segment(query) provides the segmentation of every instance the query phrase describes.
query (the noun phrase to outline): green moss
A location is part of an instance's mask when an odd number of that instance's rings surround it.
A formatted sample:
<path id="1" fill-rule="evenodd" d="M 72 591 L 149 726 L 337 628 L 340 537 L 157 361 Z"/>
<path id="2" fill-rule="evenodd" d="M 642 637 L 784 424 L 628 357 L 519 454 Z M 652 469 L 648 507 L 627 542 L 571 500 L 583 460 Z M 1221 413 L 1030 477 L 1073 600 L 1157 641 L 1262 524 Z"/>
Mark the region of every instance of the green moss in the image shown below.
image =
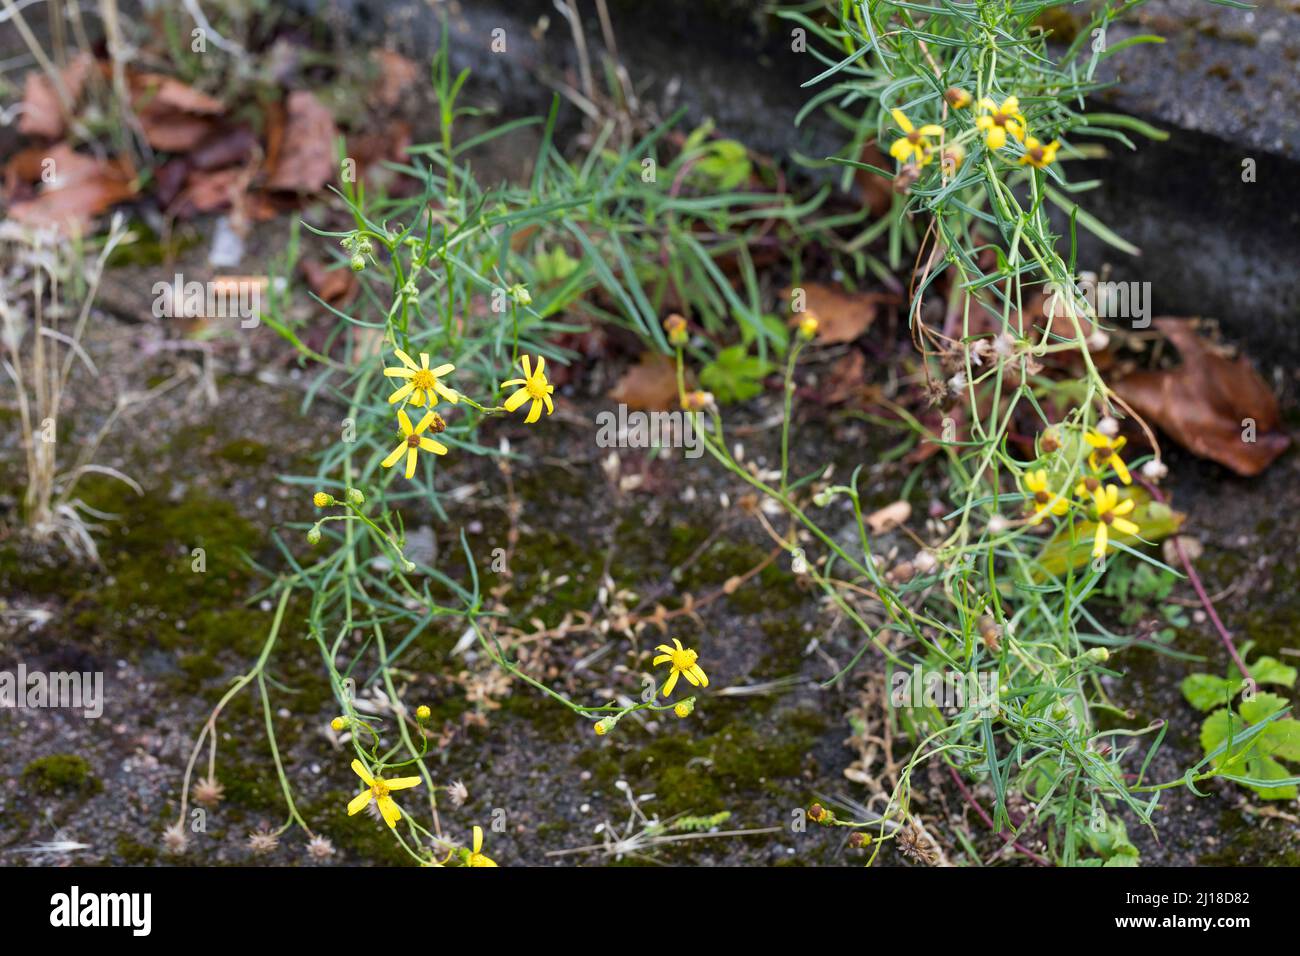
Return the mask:
<path id="1" fill-rule="evenodd" d="M 93 774 L 89 763 L 83 757 L 73 754 L 55 754 L 35 759 L 26 765 L 22 772 L 22 778 L 26 786 L 39 793 L 48 794 L 72 794 L 90 795 L 102 792 L 103 786 Z"/>
<path id="2" fill-rule="evenodd" d="M 779 733 L 761 732 L 750 723 L 738 721 L 726 724 L 714 733 L 697 736 L 688 732 L 662 735 L 622 761 L 626 773 L 657 794 L 656 808 L 663 816 L 678 813 L 708 814 L 731 808 L 738 802 L 788 791 L 782 782 L 801 775 L 813 737 L 800 727 L 788 723 Z"/>
<path id="3" fill-rule="evenodd" d="M 122 863 L 128 866 L 143 866 L 150 865 L 156 862 L 158 855 L 156 848 L 136 842 L 123 833 L 116 839 L 116 852 Z"/>
<path id="4" fill-rule="evenodd" d="M 225 445 L 217 451 L 217 456 L 225 461 L 244 466 L 255 466 L 264 464 L 268 457 L 268 449 L 264 444 L 248 439 L 238 439 Z"/>

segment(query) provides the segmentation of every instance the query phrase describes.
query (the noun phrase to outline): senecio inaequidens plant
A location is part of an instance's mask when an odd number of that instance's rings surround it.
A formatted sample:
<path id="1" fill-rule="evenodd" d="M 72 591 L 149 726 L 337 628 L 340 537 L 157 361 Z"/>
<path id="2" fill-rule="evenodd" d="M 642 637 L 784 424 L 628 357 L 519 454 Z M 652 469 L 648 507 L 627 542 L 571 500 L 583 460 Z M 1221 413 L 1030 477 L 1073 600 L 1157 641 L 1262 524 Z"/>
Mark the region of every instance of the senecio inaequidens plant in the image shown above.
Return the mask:
<path id="1" fill-rule="evenodd" d="M 1062 162 L 1101 154 L 1081 139 L 1102 136 L 1132 149 L 1126 131 L 1158 138 L 1164 134 L 1126 115 L 1085 112 L 1086 96 L 1103 88 L 1097 68 L 1119 49 L 1159 39 L 1143 35 L 1108 45 L 1107 26 L 1142 2 L 1109 2 L 1090 6 L 1075 36 L 1058 44 L 1040 24 L 1057 2 L 924 3 L 836 1 L 831 21 L 808 16 L 820 3 L 781 14 L 823 42 L 814 52 L 827 67 L 804 86 L 820 86 L 803 113 L 822 108 L 851 133 L 836 164 L 886 177 L 894 189 L 893 213 L 843 247 L 858 250 L 887 229 L 891 272 L 901 268 L 904 246 L 915 251 L 907 319 L 922 360 L 919 372 L 934 398 L 956 408 L 937 435 L 900 406 L 894 411 L 920 439 L 940 446 L 952 508 L 913 557 L 890 567 L 874 546 L 858 487 L 860 467 L 847 483 L 834 484 L 820 471 L 792 481 L 788 452 L 794 365 L 820 324 L 812 311 L 799 316 L 800 341 L 788 357 L 780 480 L 765 483 L 731 456 L 717 411 L 704 445 L 722 464 L 783 507 L 793 521 L 786 535 L 762 523 L 870 641 L 828 685 L 841 682 L 871 645 L 882 654 L 901 694 L 891 696 L 891 715 L 915 747 L 882 811 L 844 820 L 818 803 L 809 818 L 824 825 L 855 828 L 854 847 L 873 846 L 869 860 L 891 839 L 904 854 L 929 863 L 932 849 L 912 806 L 914 772 L 937 762 L 999 839 L 992 858 L 1016 853 L 1041 864 L 1134 865 L 1138 856 L 1116 807 L 1153 829 L 1162 791 L 1217 776 L 1257 786 L 1245 758 L 1227 761 L 1286 714 L 1270 711 L 1233 741 L 1212 740 L 1205 759 L 1171 782 L 1148 783 L 1146 772 L 1166 732 L 1165 721 L 1101 731 L 1095 715 L 1132 720 L 1103 685 L 1112 652 L 1135 642 L 1109 630 L 1086 606 L 1115 553 L 1172 571 L 1134 546 L 1174 533 L 1182 519 L 1148 489 L 1166 473 L 1154 433 L 1134 414 L 1154 450 L 1137 487 L 1122 454 L 1118 417 L 1132 413 L 1106 385 L 1090 354 L 1107 340 L 1095 310 L 1076 290 L 1076 230 L 1080 225 L 1121 249 L 1134 250 L 1071 198 L 1090 185 L 1068 181 Z M 957 673 L 990 692 L 970 695 L 953 710 L 916 694 L 917 663 L 930 672 Z M 860 552 L 822 528 L 815 512 L 847 497 L 856 520 Z M 942 275 L 949 276 L 944 328 L 931 328 L 922 306 Z M 1043 376 L 1043 359 L 1073 355 L 1080 374 L 1063 380 Z M 1012 451 L 1028 417 L 1039 421 L 1029 460 Z M 1069 227 L 1068 256 L 1060 251 L 1047 206 L 1059 207 Z M 886 143 L 893 170 L 863 160 L 871 142 Z M 993 813 L 987 815 L 967 781 L 987 791 Z M 1033 293 L 1045 289 L 1039 317 Z"/>
<path id="2" fill-rule="evenodd" d="M 192 771 L 207 740 L 208 772 L 192 789 L 196 803 L 216 802 L 216 721 L 233 696 L 255 682 L 288 818 L 279 829 L 252 834 L 249 847 L 264 851 L 294 825 L 308 834 L 313 856 L 332 852 L 300 812 L 278 751 L 266 667 L 289 610 L 318 650 L 340 712 L 329 728 L 366 789 L 338 805 L 343 820 L 370 808 L 406 854 L 421 865 L 493 866 L 478 825 L 458 841 L 443 830 L 437 795 L 463 806 L 466 785 L 436 782 L 429 761 L 432 709 L 404 705 L 398 661 L 432 623 L 459 627 L 490 664 L 582 717 L 602 737 L 634 710 L 690 716 L 710 683 L 697 651 L 674 639 L 658 646 L 651 665 L 667 675 L 638 701 L 582 705 L 529 674 L 501 643 L 466 534 L 458 536 L 470 580 L 456 580 L 409 546 L 402 510 L 448 519 L 435 480 L 437 459 L 458 452 L 495 457 L 506 474 L 514 451 L 478 444 L 477 427 L 490 416 L 520 414 L 532 425 L 554 410 L 548 364 L 571 358 L 555 341 L 584 327 L 558 318 L 570 312 L 621 325 L 676 361 L 678 398 L 712 460 L 779 507 L 747 509 L 865 641 L 826 687 L 842 683 L 874 648 L 885 671 L 894 739 L 912 743 L 883 803 L 864 813 L 813 806 L 809 820 L 848 829 L 870 863 L 887 843 L 924 864 L 939 858 L 914 802 L 914 775 L 938 767 L 986 821 L 997 845 L 985 862 L 1017 854 L 1038 864 L 1133 865 L 1138 857 L 1117 808 L 1153 827 L 1163 791 L 1217 777 L 1252 783 L 1234 756 L 1286 714 L 1281 708 L 1207 749 L 1206 758 L 1173 781 L 1149 783 L 1146 772 L 1168 729 L 1162 720 L 1134 728 L 1102 679 L 1120 677 L 1109 659 L 1135 642 L 1100 622 L 1087 603 L 1116 560 L 1140 560 L 1176 574 L 1137 547 L 1175 532 L 1182 518 L 1146 487 L 1165 473 L 1154 434 L 1152 458 L 1126 462 L 1118 420 L 1128 411 L 1103 381 L 1090 353 L 1106 333 L 1075 289 L 1075 231 L 1080 225 L 1123 249 L 1125 243 L 1075 204 L 1064 164 L 1097 151 L 1079 140 L 1162 134 L 1127 116 L 1084 112 L 1098 65 L 1122 45 L 1084 44 L 1135 2 L 1101 4 L 1074 42 L 1055 50 L 1035 21 L 1053 2 L 923 4 L 840 0 L 832 26 L 799 9 L 782 11 L 828 49 L 813 100 L 851 130 L 844 171 L 867 170 L 893 182 L 894 211 L 850 241 L 826 234 L 833 256 L 858 274 L 900 271 L 904 249 L 915 255 L 908 318 L 921 358 L 915 378 L 962 413 L 937 435 L 899 404 L 892 410 L 920 439 L 937 445 L 952 508 L 929 525 L 913 556 L 890 567 L 865 512 L 859 468 L 838 483 L 824 467 L 798 478 L 790 473 L 795 370 L 823 324 L 813 311 L 793 316 L 794 336 L 764 312 L 748 242 L 777 223 L 827 231 L 853 218 L 804 222 L 823 197 L 802 206 L 734 189 L 750 175 L 693 133 L 659 172 L 669 189 L 642 175 L 674 118 L 638 140 L 614 144 L 616 123 L 606 124 L 586 158 L 570 164 L 552 146 L 552 108 L 530 183 L 484 191 L 470 174 L 452 132 L 463 75 L 451 77 L 445 45 L 433 63 L 442 139 L 411 150 L 428 164 L 404 168 L 423 188 L 413 199 L 368 198 L 360 184 L 344 183 L 341 196 L 356 223 L 346 231 L 309 230 L 339 242 L 338 265 L 356 272 L 363 290 L 353 315 L 331 308 L 337 322 L 327 347 L 310 347 L 275 298 L 264 318 L 317 374 L 307 404 L 327 400 L 346 409 L 339 439 L 320 456 L 315 474 L 286 478 L 329 512 L 305 526 L 311 560 L 277 537 L 287 568 L 260 596 L 277 596 L 274 619 L 259 661 L 223 695 L 196 740 L 168 847 L 183 850 Z M 705 366 L 698 379 L 727 385 L 733 399 L 759 393 L 770 353 L 785 357 L 780 471 L 775 477 L 735 458 L 715 396 L 688 386 L 689 364 L 709 356 L 681 315 L 658 319 L 665 287 L 716 342 L 738 321 L 744 338 L 735 361 Z M 911 692 L 916 667 L 965 676 L 981 690 L 953 707 Z M 949 277 L 944 328 L 931 328 L 921 307 L 941 274 Z M 851 510 L 855 545 L 825 528 L 832 505 Z M 1043 375 L 1045 356 L 1075 356 L 1080 374 L 1064 380 Z M 1047 205 L 1060 207 L 1070 226 L 1069 256 L 1059 253 Z M 1010 438 L 1025 417 L 1039 421 L 1029 454 Z M 893 170 L 862 161 L 863 147 L 886 143 Z M 740 265 L 740 291 L 714 261 L 725 253 Z M 863 250 L 888 232 L 888 265 Z M 1033 293 L 1050 288 L 1041 319 L 1030 316 Z M 598 288 L 615 308 L 591 307 L 583 295 Z M 979 849 L 959 832 L 966 856 L 980 860 Z M 771 523 L 772 511 L 789 519 L 784 532 Z M 678 188 L 703 182 L 703 197 Z M 510 132 L 511 122 L 473 142 Z"/>
<path id="3" fill-rule="evenodd" d="M 340 437 L 319 456 L 316 473 L 284 479 L 308 494 L 319 515 L 303 528 L 311 557 L 274 532 L 287 571 L 258 567 L 273 582 L 254 599 L 272 599 L 275 615 L 258 661 L 231 685 L 200 730 L 187 765 L 178 819 L 163 834 L 169 852 L 184 852 L 195 825 L 188 815 L 218 804 L 224 793 L 217 769 L 217 724 L 225 708 L 242 690 L 255 688 L 287 817 L 280 827 L 250 834 L 249 849 L 268 853 L 290 828 L 302 828 L 312 857 L 327 859 L 334 845 L 314 827 L 364 826 L 347 818 L 370 811 L 410 859 L 422 865 L 494 866 L 480 825 L 456 838 L 445 830 L 439 798 L 464 806 L 471 788 L 458 780 L 438 781 L 430 747 L 444 729 L 430 705 L 406 706 L 401 659 L 432 626 L 459 627 L 487 664 L 571 710 L 604 738 L 632 711 L 659 711 L 689 719 L 709 679 L 696 651 L 669 637 L 649 664 L 660 679 L 635 702 L 578 703 L 529 674 L 496 633 L 503 611 L 483 585 L 466 533 L 458 534 L 469 581 L 455 579 L 407 538 L 407 517 L 449 521 L 435 477 L 438 459 L 465 453 L 495 458 L 504 476 L 516 455 L 504 439 L 494 448 L 477 442 L 478 427 L 489 417 L 511 415 L 540 428 L 555 410 L 550 365 L 573 357 L 553 343 L 581 327 L 558 317 L 588 311 L 593 320 L 620 324 L 664 353 L 670 349 L 651 301 L 670 283 L 709 328 L 739 316 L 754 326 L 762 352 L 776 335 L 762 320 L 756 295 L 742 301 L 715 260 L 726 254 L 747 262 L 749 234 L 797 219 L 801 211 L 782 196 L 736 190 L 736 158 L 697 130 L 683 144 L 663 145 L 680 114 L 627 142 L 617 143 L 616 123 L 606 125 L 583 160 L 570 163 L 552 145 L 558 108 L 551 108 L 530 182 L 484 189 L 470 173 L 461 153 L 532 121 L 514 120 L 461 144 L 453 134 L 454 123 L 468 111 L 455 104 L 466 75 L 450 74 L 445 35 L 432 67 L 442 133 L 437 142 L 411 148 L 426 164 L 402 169 L 421 188 L 407 199 L 367 196 L 363 185 L 343 179 L 339 193 L 355 223 L 341 232 L 306 228 L 337 243 L 336 265 L 355 274 L 362 292 L 350 314 L 326 305 L 337 323 L 325 346 L 309 346 L 280 298 L 270 301 L 262 319 L 291 345 L 315 376 L 304 409 L 341 405 Z M 338 804 L 339 821 L 309 821 L 298 805 L 278 747 L 268 663 L 285 631 L 301 631 L 317 648 L 339 711 L 326 730 L 337 746 L 351 751 L 347 765 L 366 788 Z M 654 292 L 642 286 L 634 262 L 665 263 Z M 585 301 L 594 289 L 619 305 L 617 315 Z M 291 274 L 297 252 L 296 231 L 282 272 Z M 666 188 L 645 170 L 657 160 Z M 206 743 L 207 771 L 194 779 Z"/>

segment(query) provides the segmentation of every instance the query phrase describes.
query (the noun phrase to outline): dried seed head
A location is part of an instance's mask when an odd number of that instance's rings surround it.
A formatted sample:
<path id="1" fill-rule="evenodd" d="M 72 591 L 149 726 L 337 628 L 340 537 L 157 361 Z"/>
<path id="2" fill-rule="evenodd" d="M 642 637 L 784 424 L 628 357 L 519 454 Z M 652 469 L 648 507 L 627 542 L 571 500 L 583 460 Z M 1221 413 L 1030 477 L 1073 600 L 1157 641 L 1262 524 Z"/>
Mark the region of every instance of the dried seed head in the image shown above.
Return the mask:
<path id="1" fill-rule="evenodd" d="M 162 841 L 165 852 L 171 854 L 182 854 L 188 847 L 188 837 L 181 824 L 177 823 L 169 826 L 163 832 Z"/>
<path id="2" fill-rule="evenodd" d="M 262 829 L 249 834 L 247 840 L 247 846 L 250 851 L 257 854 L 265 854 L 269 853 L 278 847 L 278 835 L 268 830 Z"/>
<path id="3" fill-rule="evenodd" d="M 224 787 L 214 777 L 210 776 L 196 782 L 192 789 L 192 796 L 196 803 L 208 808 L 212 808 L 219 804 L 224 794 Z"/>

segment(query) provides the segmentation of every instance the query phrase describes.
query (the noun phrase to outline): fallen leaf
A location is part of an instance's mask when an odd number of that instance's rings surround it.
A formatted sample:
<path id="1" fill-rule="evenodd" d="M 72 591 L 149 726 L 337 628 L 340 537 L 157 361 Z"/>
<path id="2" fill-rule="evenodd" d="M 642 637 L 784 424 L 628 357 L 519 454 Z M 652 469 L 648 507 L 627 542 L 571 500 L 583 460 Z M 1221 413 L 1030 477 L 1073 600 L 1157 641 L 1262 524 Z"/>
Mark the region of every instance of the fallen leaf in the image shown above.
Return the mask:
<path id="1" fill-rule="evenodd" d="M 650 410 L 669 410 L 678 407 L 678 393 L 675 362 L 659 352 L 646 351 L 642 353 L 638 364 L 629 368 L 609 393 L 610 398 L 633 409 Z"/>
<path id="2" fill-rule="evenodd" d="M 359 287 L 355 274 L 346 268 L 330 268 L 322 261 L 315 259 L 303 259 L 300 264 L 300 268 L 312 292 L 328 304 L 336 307 L 349 301 L 354 297 Z"/>
<path id="3" fill-rule="evenodd" d="M 185 188 L 170 211 L 181 218 L 187 218 L 196 214 L 213 212 L 226 209 L 234 204 L 247 187 L 248 171 L 239 167 L 212 171 L 192 171 L 187 178 Z"/>
<path id="4" fill-rule="evenodd" d="M 17 125 L 18 131 L 26 135 L 57 139 L 66 132 L 66 118 L 53 82 L 42 70 L 32 70 L 26 74 L 20 120 Z M 60 78 L 73 106 L 77 103 L 94 66 L 94 59 L 87 53 L 80 53 L 59 72 Z"/>
<path id="5" fill-rule="evenodd" d="M 225 113 L 225 107 L 222 102 L 172 77 L 156 73 L 136 73 L 130 79 L 134 106 L 138 109 L 167 109 L 185 113 L 216 116 Z"/>
<path id="6" fill-rule="evenodd" d="M 242 165 L 248 161 L 257 145 L 256 137 L 248 126 L 240 126 L 231 127 L 225 126 L 216 129 L 193 147 L 187 158 L 192 168 L 200 170 L 213 170 L 234 165 Z"/>
<path id="7" fill-rule="evenodd" d="M 912 509 L 910 503 L 905 500 L 898 500 L 868 515 L 865 520 L 872 533 L 877 535 L 885 533 L 904 523 L 910 518 Z"/>
<path id="8" fill-rule="evenodd" d="M 37 227 L 53 225 L 65 233 L 86 233 L 95 217 L 119 202 L 129 199 L 135 195 L 133 179 L 120 163 L 103 160 L 76 152 L 65 144 L 59 144 L 50 150 L 47 159 L 52 160 L 53 181 L 45 184 L 35 198 L 13 203 L 9 209 L 9 217 L 16 221 Z"/>
<path id="9" fill-rule="evenodd" d="M 824 382 L 817 391 L 817 397 L 826 404 L 838 404 L 863 395 L 866 391 L 866 366 L 865 357 L 861 351 L 853 349 L 839 359 L 831 366 Z"/>
<path id="10" fill-rule="evenodd" d="M 312 194 L 321 190 L 335 175 L 335 142 L 338 134 L 330 111 L 309 91 L 294 91 L 289 94 L 286 103 L 286 119 L 275 162 L 267 182 L 270 189 Z"/>
<path id="11" fill-rule="evenodd" d="M 388 50 L 376 50 L 371 54 L 379 69 L 380 77 L 373 93 L 374 98 L 381 106 L 391 109 L 400 102 L 404 93 L 420 77 L 420 67 L 408 58 L 394 51 Z"/>
<path id="12" fill-rule="evenodd" d="M 818 321 L 817 340 L 825 344 L 831 344 L 851 342 L 866 331 L 874 321 L 882 303 L 895 300 L 894 296 L 888 293 L 872 292 L 849 293 L 829 285 L 817 283 L 807 283 L 801 287 L 804 294 L 805 313 L 815 316 Z M 792 302 L 796 289 L 787 289 L 783 294 Z M 803 315 L 797 314 L 791 317 L 791 325 L 796 325 Z"/>
<path id="13" fill-rule="evenodd" d="M 1155 325 L 1178 351 L 1183 363 L 1175 368 L 1133 372 L 1113 383 L 1117 394 L 1145 419 L 1157 425 L 1175 441 L 1195 454 L 1215 461 L 1246 477 L 1259 474 L 1289 446 L 1290 438 L 1280 430 L 1279 405 L 1271 390 L 1243 356 L 1231 361 L 1211 348 L 1193 329 L 1188 319 L 1156 318 Z"/>

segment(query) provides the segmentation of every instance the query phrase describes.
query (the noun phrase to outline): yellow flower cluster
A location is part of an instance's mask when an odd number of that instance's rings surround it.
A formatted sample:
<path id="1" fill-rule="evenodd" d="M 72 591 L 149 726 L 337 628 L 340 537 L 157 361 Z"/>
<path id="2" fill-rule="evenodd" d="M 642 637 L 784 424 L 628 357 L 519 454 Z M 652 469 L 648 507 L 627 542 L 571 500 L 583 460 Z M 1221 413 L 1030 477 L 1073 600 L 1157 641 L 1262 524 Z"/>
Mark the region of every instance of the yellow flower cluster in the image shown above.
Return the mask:
<path id="1" fill-rule="evenodd" d="M 430 355 L 420 352 L 418 365 L 406 351 L 394 349 L 400 365 L 384 368 L 384 376 L 405 380 L 387 399 L 390 404 L 402 403 L 397 412 L 400 442 L 381 464 L 387 469 L 405 461 L 405 478 L 414 478 L 420 451 L 441 455 L 447 454 L 449 448 L 425 433 L 438 434 L 447 428 L 446 422 L 434 409 L 440 399 L 456 405 L 463 397 L 443 381 L 456 367 L 449 363 L 430 368 Z M 513 412 L 531 399 L 532 404 L 525 421 L 531 424 L 539 419 L 544 405 L 548 414 L 553 412 L 552 394 L 555 387 L 548 383 L 544 373 L 545 359 L 537 355 L 535 369 L 530 363 L 529 355 L 521 357 L 525 377 L 502 382 L 502 387 L 522 386 L 504 403 L 504 411 Z M 414 425 L 404 409 L 407 405 L 430 410 Z"/>
<path id="2" fill-rule="evenodd" d="M 1058 141 L 1043 143 L 1028 134 L 1026 121 L 1020 109 L 1018 97 L 1010 95 L 1000 104 L 984 96 L 976 104 L 978 114 L 974 123 L 990 150 L 999 150 L 1007 145 L 1009 136 L 1023 145 L 1023 153 L 1017 162 L 1041 169 L 1054 162 L 1060 145 Z M 936 139 L 945 144 L 939 155 L 944 172 L 951 176 L 961 164 L 965 156 L 965 150 L 959 141 L 946 142 L 945 130 L 940 125 L 928 124 L 916 127 L 902 111 L 895 108 L 890 111 L 894 121 L 904 135 L 891 144 L 890 154 L 901 163 L 923 167 L 933 160 L 936 154 L 936 147 L 931 141 Z M 956 110 L 971 106 L 972 98 L 968 92 L 955 87 L 945 91 L 944 100 Z"/>
<path id="3" fill-rule="evenodd" d="M 1107 551 L 1111 530 L 1136 537 L 1140 530 L 1138 525 L 1125 517 L 1137 506 L 1132 498 L 1121 499 L 1120 488 L 1114 484 L 1103 484 L 1102 477 L 1110 469 L 1124 486 L 1132 483 L 1131 474 L 1119 454 L 1125 443 L 1124 437 L 1112 438 L 1095 429 L 1090 429 L 1083 437 L 1090 450 L 1087 461 L 1090 474 L 1076 484 L 1074 491 L 1077 502 L 1063 489 L 1055 493 L 1050 489 L 1047 469 L 1041 468 L 1027 472 L 1023 478 L 1023 484 L 1033 508 L 1032 525 L 1043 521 L 1048 514 L 1063 516 L 1075 505 L 1087 510 L 1091 519 L 1096 522 L 1092 554 L 1101 559 Z"/>

